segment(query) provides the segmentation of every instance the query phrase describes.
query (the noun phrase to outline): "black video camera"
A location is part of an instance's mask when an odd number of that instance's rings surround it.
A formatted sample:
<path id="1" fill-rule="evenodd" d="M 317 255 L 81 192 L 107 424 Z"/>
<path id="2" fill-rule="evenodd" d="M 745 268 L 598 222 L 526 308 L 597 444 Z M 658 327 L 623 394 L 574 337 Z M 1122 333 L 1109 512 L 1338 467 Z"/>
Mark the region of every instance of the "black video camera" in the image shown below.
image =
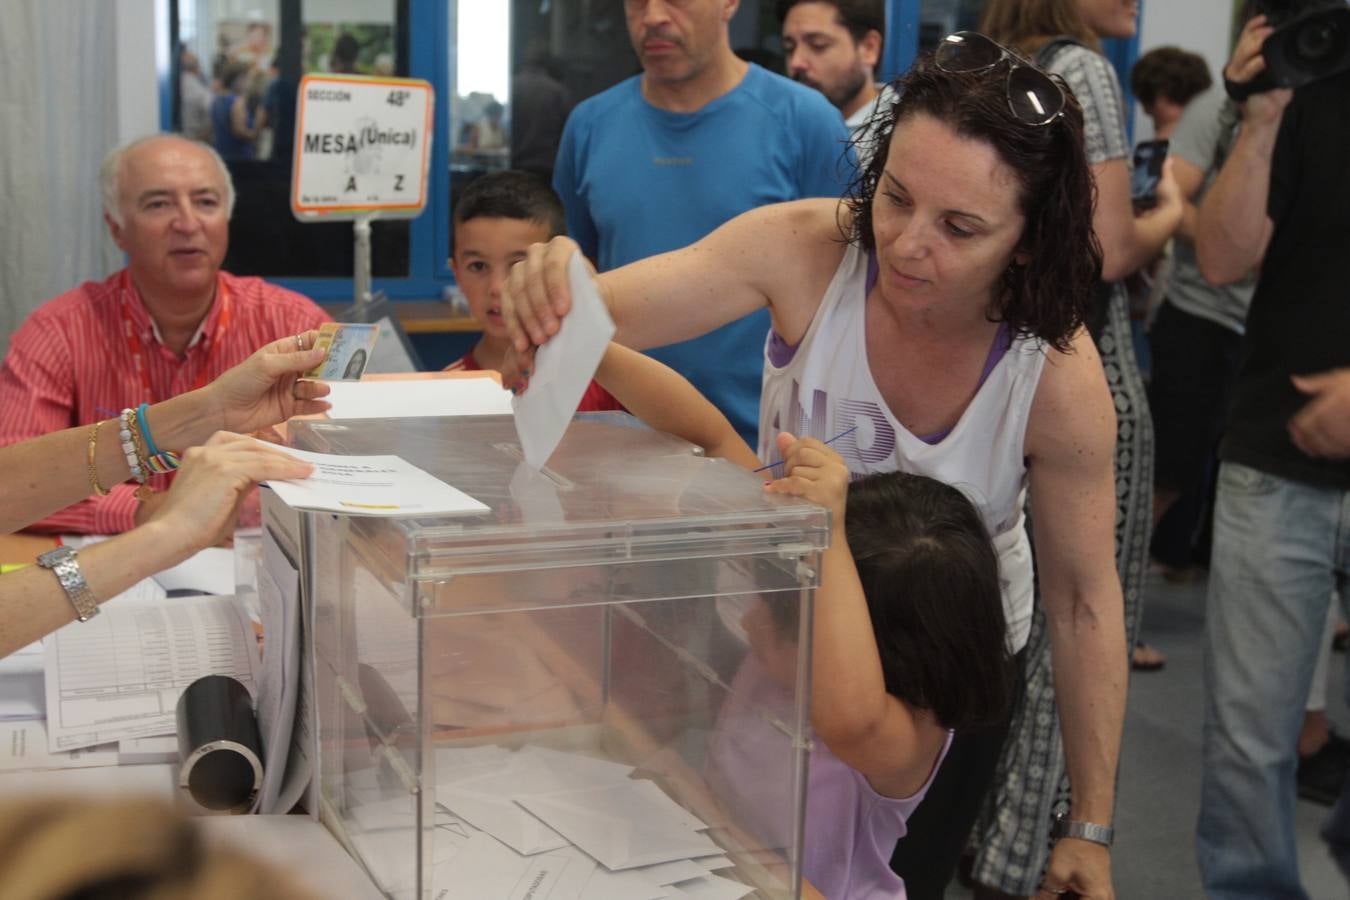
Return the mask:
<path id="1" fill-rule="evenodd" d="M 1350 70 L 1350 7 L 1342 0 L 1325 0 L 1304 4 L 1290 15 L 1291 3 L 1271 2 L 1256 4 L 1269 9 L 1261 9 L 1276 29 L 1266 40 L 1261 50 L 1268 67 L 1250 82 L 1239 84 L 1226 81 L 1226 89 L 1234 100 L 1240 102 L 1250 95 L 1278 88 L 1294 88 Z"/>

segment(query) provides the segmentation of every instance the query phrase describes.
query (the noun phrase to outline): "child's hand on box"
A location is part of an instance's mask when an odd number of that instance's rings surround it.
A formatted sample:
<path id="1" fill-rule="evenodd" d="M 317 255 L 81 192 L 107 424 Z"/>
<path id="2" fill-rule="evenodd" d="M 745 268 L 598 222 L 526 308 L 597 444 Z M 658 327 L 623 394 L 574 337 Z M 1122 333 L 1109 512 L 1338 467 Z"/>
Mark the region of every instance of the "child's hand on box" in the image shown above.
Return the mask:
<path id="1" fill-rule="evenodd" d="M 849 472 L 841 456 L 816 438 L 798 438 L 787 432 L 778 434 L 777 443 L 784 467 L 784 476 L 766 484 L 766 490 L 802 497 L 830 509 L 833 517 L 833 527 L 837 530 L 842 528 L 849 481 Z"/>

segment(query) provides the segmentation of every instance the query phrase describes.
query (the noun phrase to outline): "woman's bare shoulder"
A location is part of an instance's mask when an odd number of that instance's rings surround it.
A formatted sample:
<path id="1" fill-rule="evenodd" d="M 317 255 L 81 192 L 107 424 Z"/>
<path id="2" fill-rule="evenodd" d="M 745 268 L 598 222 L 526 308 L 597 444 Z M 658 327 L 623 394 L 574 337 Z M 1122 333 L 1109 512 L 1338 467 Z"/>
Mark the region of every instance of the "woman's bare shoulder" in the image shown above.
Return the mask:
<path id="1" fill-rule="evenodd" d="M 1042 348 L 1047 357 L 1032 406 L 1026 439 L 1026 449 L 1030 457 L 1081 453 L 1086 446 L 1098 451 L 1115 442 L 1115 412 L 1099 353 L 1091 337 L 1084 328 L 1074 338 L 1068 352 L 1063 352 L 1048 346 Z"/>

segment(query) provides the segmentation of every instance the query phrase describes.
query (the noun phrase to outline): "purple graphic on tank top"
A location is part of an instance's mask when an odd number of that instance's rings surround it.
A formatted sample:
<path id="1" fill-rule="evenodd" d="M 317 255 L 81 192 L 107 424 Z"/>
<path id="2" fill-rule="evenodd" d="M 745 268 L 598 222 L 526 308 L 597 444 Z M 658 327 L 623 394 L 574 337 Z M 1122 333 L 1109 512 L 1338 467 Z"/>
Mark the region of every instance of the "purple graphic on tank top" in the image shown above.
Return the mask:
<path id="1" fill-rule="evenodd" d="M 810 436 L 824 441 L 851 428 L 855 430 L 839 438 L 832 446 L 845 460 L 852 472 L 881 464 L 893 456 L 896 446 L 896 434 L 879 404 L 871 401 L 841 400 L 835 404 L 833 421 L 829 420 L 829 399 L 826 391 L 819 389 L 812 390 L 811 407 L 809 413 L 801 403 L 799 382 L 793 378 L 789 401 L 788 420 L 785 427 L 781 421 L 781 413 L 776 413 L 773 420 L 774 431 L 787 431 L 798 436 Z"/>

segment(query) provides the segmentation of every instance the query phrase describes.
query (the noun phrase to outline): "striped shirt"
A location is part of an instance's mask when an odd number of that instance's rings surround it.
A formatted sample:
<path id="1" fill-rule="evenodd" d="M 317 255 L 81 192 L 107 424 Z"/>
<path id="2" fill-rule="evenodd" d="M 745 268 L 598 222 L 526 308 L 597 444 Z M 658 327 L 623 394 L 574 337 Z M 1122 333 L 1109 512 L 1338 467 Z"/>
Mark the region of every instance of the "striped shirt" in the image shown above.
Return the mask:
<path id="1" fill-rule="evenodd" d="M 318 327 L 331 318 L 306 297 L 255 278 L 245 278 L 219 273 L 232 305 L 228 325 L 215 339 L 221 311 L 220 294 L 181 359 L 161 342 L 158 331 L 125 269 L 102 282 L 87 282 L 39 306 L 10 338 L 9 350 L 0 369 L 0 446 L 113 417 L 124 408 L 161 401 L 208 382 L 275 339 Z M 29 527 L 34 531 L 113 534 L 133 528 L 137 504 L 134 483 L 115 486 L 106 497 L 91 497 Z M 148 396 L 125 332 L 122 309 L 124 294 L 132 328 L 138 337 L 152 396 Z M 153 476 L 150 485 L 166 490 L 170 476 Z M 100 440 L 117 440 L 114 430 L 103 429 Z"/>

